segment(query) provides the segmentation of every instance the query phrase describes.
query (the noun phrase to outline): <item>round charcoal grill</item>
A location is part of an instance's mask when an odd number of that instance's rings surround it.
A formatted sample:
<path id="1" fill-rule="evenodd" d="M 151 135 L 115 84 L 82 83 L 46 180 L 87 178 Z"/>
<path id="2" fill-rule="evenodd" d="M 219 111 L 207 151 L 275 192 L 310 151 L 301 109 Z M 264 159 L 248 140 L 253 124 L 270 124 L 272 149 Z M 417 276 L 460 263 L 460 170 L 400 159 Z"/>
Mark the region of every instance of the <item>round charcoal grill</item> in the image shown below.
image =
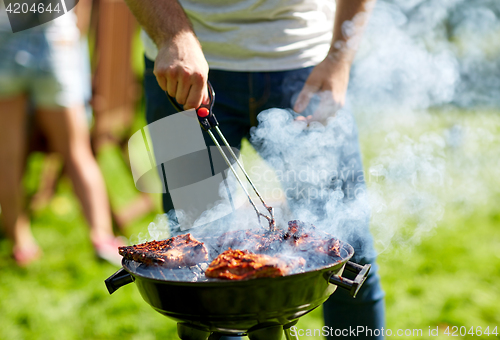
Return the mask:
<path id="1" fill-rule="evenodd" d="M 162 278 L 155 269 L 142 271 L 141 265 L 131 260 L 122 259 L 123 267 L 105 281 L 110 295 L 122 286 L 134 282 L 145 301 L 160 313 L 177 321 L 178 337 L 183 340 L 215 340 L 224 335 L 247 335 L 252 340 L 281 340 L 284 331 L 287 340 L 299 338 L 290 332 L 290 327 L 296 324 L 299 318 L 325 302 L 338 286 L 350 290 L 351 296 L 355 296 L 368 275 L 371 265 L 362 266 L 349 261 L 355 252 L 348 243 L 341 243 L 340 257 L 331 257 L 331 263 L 319 268 L 295 274 L 272 278 L 261 278 L 235 281 L 214 279 L 195 282 L 184 280 L 173 280 L 166 276 Z M 256 212 L 260 222 L 262 217 L 267 219 L 271 228 L 275 225 L 273 209 L 267 205 L 237 158 L 218 126 L 219 125 L 212 111 L 215 93 L 208 81 L 209 104 L 197 108 L 197 118 L 202 128 L 208 133 L 245 193 Z M 268 213 L 261 213 L 252 199 L 212 131 L 216 131 L 231 156 L 240 168 Z M 341 276 L 345 269 L 358 274 L 353 281 Z M 180 111 L 183 110 L 169 96 L 174 106 Z"/>
<path id="2" fill-rule="evenodd" d="M 261 278 L 235 281 L 214 279 L 198 282 L 175 281 L 167 278 L 163 279 L 154 270 L 150 272 L 139 270 L 140 266 L 135 261 L 123 259 L 122 263 L 123 267 L 105 281 L 108 290 L 111 294 L 124 285 L 134 282 L 145 301 L 158 312 L 176 321 L 179 338 L 183 340 L 217 340 L 223 335 L 247 335 L 252 340 L 280 340 L 284 331 L 287 340 L 299 338 L 290 331 L 290 327 L 296 324 L 299 318 L 321 305 L 339 286 L 350 291 L 354 298 L 366 278 L 371 266 L 368 264 L 363 266 L 349 261 L 355 252 L 348 243 L 341 243 L 340 257 L 332 257 L 332 262 L 320 268 L 300 273 L 274 278 Z M 352 271 L 358 275 L 353 281 L 341 276 L 344 270 Z"/>

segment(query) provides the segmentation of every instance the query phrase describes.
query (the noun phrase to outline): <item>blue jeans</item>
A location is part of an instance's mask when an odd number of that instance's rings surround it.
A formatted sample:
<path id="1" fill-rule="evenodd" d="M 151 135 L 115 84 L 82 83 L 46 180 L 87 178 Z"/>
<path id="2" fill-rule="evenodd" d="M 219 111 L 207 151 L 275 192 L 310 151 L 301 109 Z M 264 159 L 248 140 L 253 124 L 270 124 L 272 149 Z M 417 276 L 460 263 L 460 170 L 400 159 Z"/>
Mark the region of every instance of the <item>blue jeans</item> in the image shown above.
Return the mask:
<path id="1" fill-rule="evenodd" d="M 291 108 L 293 99 L 300 91 L 312 68 L 305 68 L 296 70 L 273 72 L 236 72 L 213 70 L 209 71 L 209 79 L 216 93 L 214 109 L 222 131 L 231 146 L 240 148 L 242 139 L 250 137 L 250 128 L 257 125 L 257 116 L 261 111 L 272 108 Z M 359 264 L 372 263 L 372 268 L 368 278 L 354 300 L 347 292 L 339 288 L 323 305 L 325 325 L 332 328 L 341 330 L 363 326 L 372 330 L 384 327 L 385 318 L 383 293 L 378 275 L 372 238 L 368 229 L 368 220 L 363 231 L 363 235 L 353 235 L 344 240 L 353 245 L 357 254 L 365 254 L 361 256 L 355 254 L 353 260 Z M 146 99 L 146 116 L 149 124 L 157 120 L 177 112 L 170 103 L 166 95 L 159 86 L 153 73 L 154 62 L 146 58 L 146 65 L 144 82 Z M 353 134 L 348 140 L 350 150 L 348 162 L 358 169 L 362 171 L 357 135 Z M 165 212 L 169 212 L 173 207 L 172 201 L 168 192 L 163 195 L 163 206 Z M 364 186 L 364 180 L 356 177 L 351 184 Z M 345 179 L 342 189 L 345 193 L 349 187 L 349 179 Z M 206 133 L 205 140 L 208 146 L 214 145 Z M 292 210 L 294 206 L 293 198 L 289 203 Z M 382 337 L 366 336 L 371 339 L 381 339 Z M 315 213 L 322 214 L 321 209 L 316 209 Z M 316 205 L 321 206 L 321 202 L 312 202 Z M 258 151 L 260 145 L 254 145 Z M 349 273 L 345 273 L 345 277 L 349 277 Z"/>

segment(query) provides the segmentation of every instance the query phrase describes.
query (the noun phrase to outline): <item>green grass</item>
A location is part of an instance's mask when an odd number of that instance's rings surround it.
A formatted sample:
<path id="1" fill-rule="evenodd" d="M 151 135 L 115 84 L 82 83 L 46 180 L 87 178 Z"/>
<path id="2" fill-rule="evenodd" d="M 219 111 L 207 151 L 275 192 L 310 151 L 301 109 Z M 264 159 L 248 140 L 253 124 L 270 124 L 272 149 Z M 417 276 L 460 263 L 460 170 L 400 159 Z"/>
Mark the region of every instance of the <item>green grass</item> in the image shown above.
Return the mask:
<path id="1" fill-rule="evenodd" d="M 446 202 L 446 212 L 433 230 L 423 235 L 421 242 L 405 243 L 393 242 L 379 257 L 380 272 L 387 302 L 387 327 L 395 331 L 399 329 L 423 329 L 423 336 L 410 338 L 428 339 L 427 332 L 429 327 L 439 327 L 441 340 L 449 337 L 442 335 L 447 326 L 488 327 L 500 326 L 500 201 L 498 137 L 500 118 L 497 112 L 464 113 L 443 111 L 432 114 L 418 124 L 410 126 L 403 124 L 393 127 L 415 139 L 428 129 L 440 133 L 454 124 L 459 123 L 466 127 L 483 129 L 463 147 L 460 153 L 467 156 L 464 166 L 469 170 L 478 169 L 473 178 L 478 190 L 468 198 L 455 199 L 468 188 L 459 186 L 468 177 L 456 168 L 449 168 L 455 182 L 439 196 Z M 66 339 L 176 339 L 175 323 L 155 312 L 144 302 L 133 284 L 124 287 L 111 296 L 107 292 L 103 281 L 118 269 L 109 264 L 97 261 L 91 247 L 85 222 L 68 180 L 60 182 L 56 195 L 48 207 L 32 215 L 33 232 L 44 252 L 44 258 L 25 269 L 16 267 L 10 256 L 10 243 L 4 238 L 0 238 L 0 339 Z M 99 158 L 114 206 L 123 206 L 137 195 L 126 164 L 120 159 L 118 150 L 107 148 Z M 365 156 L 365 165 L 369 167 L 384 148 L 390 148 L 385 139 L 387 129 L 366 131 L 360 123 L 362 149 Z M 33 191 L 37 184 L 41 155 L 36 155 L 30 159 L 30 170 L 25 181 L 28 191 Z M 298 328 L 318 328 L 322 326 L 321 313 L 320 308 L 299 320 Z M 146 230 L 148 223 L 154 219 L 153 213 L 133 223 L 126 232 L 128 238 Z M 415 221 L 409 220 L 399 235 L 402 240 L 412 231 Z M 455 161 L 457 150 L 445 150 L 447 159 Z M 493 136 L 486 141 L 478 141 L 476 136 Z M 246 153 L 251 160 L 254 156 L 247 148 Z M 499 338 L 494 336 L 482 336 L 486 339 Z M 465 336 L 472 339 L 479 337 Z"/>

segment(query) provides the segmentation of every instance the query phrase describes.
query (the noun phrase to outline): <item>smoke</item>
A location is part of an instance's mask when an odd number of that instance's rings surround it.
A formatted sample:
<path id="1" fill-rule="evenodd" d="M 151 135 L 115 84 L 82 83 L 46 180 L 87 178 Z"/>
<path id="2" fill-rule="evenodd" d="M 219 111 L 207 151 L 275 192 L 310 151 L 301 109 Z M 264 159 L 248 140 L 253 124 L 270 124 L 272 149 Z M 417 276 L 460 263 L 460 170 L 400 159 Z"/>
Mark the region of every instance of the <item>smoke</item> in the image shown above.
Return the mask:
<path id="1" fill-rule="evenodd" d="M 259 114 L 259 126 L 253 130 L 251 140 L 281 182 L 281 197 L 288 203 L 276 207 L 277 224 L 284 227 L 289 219 L 298 219 L 310 222 L 348 242 L 371 244 L 369 227 L 379 253 L 396 243 L 411 246 L 431 235 L 448 209 L 459 207 L 464 214 L 486 202 L 499 192 L 493 187 L 500 177 L 498 122 L 493 113 L 479 122 L 473 111 L 478 106 L 494 107 L 500 104 L 500 42 L 497 37 L 500 32 L 500 2 L 493 0 L 401 0 L 383 1 L 379 0 L 374 9 L 352 68 L 348 94 L 349 107 L 332 114 L 327 124 L 296 122 L 291 111 L 274 109 Z M 255 213 L 247 203 L 235 213 L 206 226 L 203 221 L 213 221 L 217 215 L 223 216 L 231 207 L 221 186 L 221 199 L 196 222 L 199 227 L 189 232 L 218 234 L 233 229 L 255 228 L 257 221 Z M 226 174 L 236 199 L 247 200 L 231 175 Z M 363 149 L 369 149 L 362 165 L 358 150 L 356 122 Z M 267 178 L 247 168 L 260 188 L 265 186 Z M 372 256 L 373 248 L 355 249 L 366 256 Z M 146 239 L 151 239 L 158 229 L 155 225 Z M 469 110 L 467 114 L 457 111 L 456 107 Z"/>
<path id="2" fill-rule="evenodd" d="M 410 246 L 431 235 L 446 211 L 452 209 L 467 213 L 491 200 L 498 192 L 494 184 L 500 174 L 498 165 L 499 159 L 495 152 L 500 142 L 498 135 L 498 121 L 483 113 L 481 122 L 474 111 L 480 107 L 497 107 L 500 103 L 500 43 L 497 38 L 500 31 L 500 5 L 499 1 L 477 0 L 473 1 L 457 0 L 438 1 L 424 0 L 395 0 L 377 2 L 352 70 L 348 96 L 358 123 L 362 144 L 379 146 L 366 158 L 368 193 L 371 210 L 371 228 L 379 252 L 396 243 Z"/>
<path id="3" fill-rule="evenodd" d="M 158 240 L 166 239 L 170 237 L 170 227 L 171 223 L 169 221 L 169 216 L 166 214 L 158 214 L 155 218 L 153 222 L 148 225 L 147 231 L 140 232 L 139 234 L 131 237 L 130 242 L 132 244 L 138 244 L 143 243 L 147 241 Z"/>
<path id="4" fill-rule="evenodd" d="M 251 141 L 256 147 L 263 158 L 277 171 L 281 174 L 281 182 L 289 210 L 287 215 L 289 219 L 296 219 L 309 222 L 349 243 L 357 243 L 368 235 L 367 230 L 369 215 L 363 172 L 357 141 L 357 132 L 354 120 L 349 111 L 344 109 L 336 112 L 335 117 L 329 119 L 326 125 L 313 122 L 309 126 L 303 122 L 294 120 L 294 114 L 288 110 L 272 109 L 263 112 L 258 116 L 259 126 L 251 131 Z M 362 250 L 357 248 L 358 254 Z"/>
<path id="5" fill-rule="evenodd" d="M 462 107 L 483 106 L 496 107 L 500 102 L 500 42 L 497 37 L 500 32 L 500 2 L 493 0 L 399 0 L 383 1 L 377 2 L 364 36 L 351 77 L 350 92 L 351 98 L 356 98 L 354 104 L 367 110 L 401 109 L 405 110 L 426 109 L 435 105 L 452 104 Z"/>
<path id="6" fill-rule="evenodd" d="M 494 187 L 500 174 L 499 159 L 495 152 L 500 144 L 497 119 L 485 116 L 479 123 L 474 111 L 477 107 L 496 107 L 500 102 L 500 43 L 497 38 L 500 28 L 500 3 L 496 1 L 402 1 L 377 1 L 351 74 L 348 101 L 359 126 L 361 141 L 366 145 L 376 145 L 365 158 L 364 171 L 348 148 L 357 148 L 355 125 L 348 109 L 342 110 L 325 126 L 317 125 L 306 126 L 293 120 L 293 115 L 286 111 L 272 110 L 259 114 L 259 127 L 252 132 L 252 140 L 265 160 L 276 170 L 292 212 L 289 217 L 312 222 L 343 239 L 352 240 L 358 235 L 366 233 L 365 222 L 370 218 L 370 228 L 379 253 L 396 243 L 409 247 L 432 235 L 446 211 L 452 208 L 467 213 L 491 200 L 499 192 Z M 368 191 L 364 190 L 362 180 L 366 180 Z M 454 108 L 467 109 L 466 114 Z M 371 249 L 363 249 L 365 256 Z"/>
<path id="7" fill-rule="evenodd" d="M 260 226 L 255 210 L 251 208 L 246 195 L 237 182 L 236 179 L 229 169 L 225 171 L 225 180 L 220 183 L 219 188 L 219 199 L 212 204 L 208 205 L 206 210 L 202 212 L 200 216 L 193 221 L 193 216 L 180 209 L 172 210 L 165 214 L 161 214 L 157 215 L 154 221 L 149 224 L 147 231 L 139 233 L 136 239 L 130 239 L 131 243 L 135 244 L 155 240 L 160 240 L 175 236 L 189 232 L 196 237 L 218 236 L 229 231 L 233 231 L 242 229 L 269 228 L 268 222 L 263 218 L 260 219 Z M 261 212 L 266 212 L 259 199 L 252 194 L 253 201 Z M 281 210 L 277 207 L 275 214 L 280 222 L 286 225 L 286 221 L 283 220 Z M 242 172 L 234 165 L 240 178 L 244 178 Z M 247 192 L 253 193 L 246 182 L 245 181 Z"/>
<path id="8" fill-rule="evenodd" d="M 387 135 L 384 147 L 378 156 L 371 161 L 370 172 L 374 177 L 374 181 L 369 184 L 369 193 L 372 212 L 371 227 L 380 250 L 387 248 L 393 242 L 411 244 L 418 243 L 423 236 L 428 236 L 443 216 L 444 210 L 444 203 L 438 193 L 447 189 L 450 183 L 446 174 L 446 165 L 444 155 L 445 142 L 442 136 L 434 133 L 423 133 L 417 141 L 396 131 Z M 410 224 L 410 229 L 406 226 Z"/>
<path id="9" fill-rule="evenodd" d="M 432 52 L 429 51 L 424 40 L 414 37 L 422 25 L 432 31 L 432 25 L 426 21 L 414 20 L 421 23 L 415 26 L 404 13 L 401 7 L 380 0 L 375 8 L 366 31 L 364 40 L 351 73 L 350 90 L 350 96 L 356 109 L 362 108 L 370 113 L 387 110 L 410 110 L 425 109 L 431 106 L 450 102 L 453 98 L 459 78 L 457 59 L 452 52 L 437 40 Z M 430 16 L 429 22 L 441 11 L 437 7 L 435 15 Z"/>

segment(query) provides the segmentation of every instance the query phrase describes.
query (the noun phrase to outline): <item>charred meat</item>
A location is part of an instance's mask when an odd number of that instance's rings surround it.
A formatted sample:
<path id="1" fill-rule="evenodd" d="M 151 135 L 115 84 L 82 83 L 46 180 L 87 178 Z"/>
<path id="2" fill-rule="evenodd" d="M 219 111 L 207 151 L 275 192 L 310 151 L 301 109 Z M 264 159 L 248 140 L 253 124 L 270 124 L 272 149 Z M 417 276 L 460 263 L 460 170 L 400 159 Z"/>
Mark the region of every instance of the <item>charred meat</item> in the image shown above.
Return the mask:
<path id="1" fill-rule="evenodd" d="M 306 229 L 304 223 L 295 220 L 288 222 L 288 230 L 284 235 L 284 239 L 294 246 L 299 246 L 302 244 L 307 242 L 311 238 L 309 234 L 305 232 Z M 314 231 L 315 227 L 311 225 L 310 228 L 310 232 Z"/>
<path id="2" fill-rule="evenodd" d="M 216 243 L 216 247 L 221 251 L 225 250 L 229 248 L 236 249 L 245 249 L 258 254 L 276 254 L 283 250 L 290 250 L 290 248 L 301 251 L 307 251 L 316 250 L 317 252 L 331 256 L 340 256 L 340 242 L 331 235 L 316 229 L 314 225 L 295 220 L 288 223 L 288 230 L 277 229 L 270 231 L 262 231 L 262 229 L 249 229 L 226 232 L 219 237 Z"/>
<path id="3" fill-rule="evenodd" d="M 119 254 L 125 258 L 149 265 L 156 264 L 169 268 L 174 268 L 184 266 L 192 266 L 202 262 L 208 261 L 208 253 L 207 249 L 203 243 L 198 241 L 189 234 L 184 234 L 166 240 L 158 241 L 151 241 L 138 245 L 119 247 Z"/>
<path id="4" fill-rule="evenodd" d="M 315 249 L 317 252 L 336 257 L 340 256 L 340 249 L 341 245 L 339 240 L 328 234 L 317 230 L 313 225 L 309 224 L 308 225 L 300 221 L 295 220 L 288 222 L 288 229 L 283 238 L 293 246 L 300 250 Z"/>
<path id="5" fill-rule="evenodd" d="M 261 254 L 255 254 L 245 250 L 234 250 L 230 248 L 218 256 L 209 266 L 205 273 L 206 277 L 233 280 L 239 280 L 266 277 L 276 277 L 286 275 L 288 271 L 288 269 L 285 262 L 275 257 Z"/>
<path id="6" fill-rule="evenodd" d="M 312 225 L 297 221 L 290 221 L 287 230 L 279 229 L 270 230 L 254 229 L 240 230 L 228 232 L 220 236 L 206 235 L 199 238 L 210 246 L 210 255 L 205 244 L 194 238 L 189 234 L 180 235 L 167 240 L 147 242 L 143 244 L 119 248 L 119 252 L 124 258 L 148 265 L 159 265 L 166 268 L 176 268 L 196 265 L 200 263 L 213 260 L 206 272 L 206 277 L 235 280 L 263 277 L 272 277 L 285 275 L 295 270 L 312 269 L 319 265 L 331 263 L 331 257 L 340 257 L 341 242 L 332 236 L 316 228 Z"/>
<path id="7" fill-rule="evenodd" d="M 280 250 L 283 244 L 284 236 L 284 231 L 279 229 L 263 232 L 262 229 L 249 229 L 245 230 L 240 230 L 228 232 L 225 233 L 220 236 L 217 242 L 217 247 L 222 250 L 227 248 L 240 249 L 245 249 L 251 252 L 262 254 L 263 253 L 276 252 Z"/>

